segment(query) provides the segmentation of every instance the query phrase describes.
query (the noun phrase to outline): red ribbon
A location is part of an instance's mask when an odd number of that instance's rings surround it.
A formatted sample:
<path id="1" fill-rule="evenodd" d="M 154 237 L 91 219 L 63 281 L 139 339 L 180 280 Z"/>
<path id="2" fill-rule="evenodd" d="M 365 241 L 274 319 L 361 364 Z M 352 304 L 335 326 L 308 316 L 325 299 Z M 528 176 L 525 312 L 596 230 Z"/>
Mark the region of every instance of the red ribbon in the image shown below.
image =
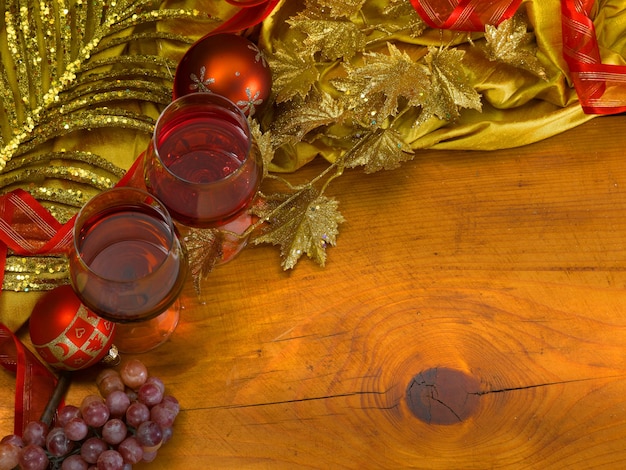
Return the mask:
<path id="1" fill-rule="evenodd" d="M 31 421 L 39 420 L 57 383 L 56 377 L 42 364 L 32 352 L 28 350 L 12 332 L 4 324 L 0 323 L 0 364 L 6 369 L 16 374 L 16 384 L 14 412 L 14 433 L 21 436 L 26 425 Z"/>
<path id="2" fill-rule="evenodd" d="M 465 31 L 484 31 L 485 24 L 496 25 L 513 16 L 521 3 L 521 0 L 502 0 L 498 1 L 488 0 L 411 0 L 412 5 L 426 23 L 432 28 Z"/>
<path id="3" fill-rule="evenodd" d="M 563 54 L 568 65 L 573 83 L 584 111 L 589 114 L 614 114 L 626 111 L 626 65 L 617 65 L 603 64 L 600 54 L 594 25 L 590 15 L 594 0 L 564 0 L 561 5 L 562 11 Z"/>
<path id="4" fill-rule="evenodd" d="M 226 33 L 231 33 L 240 32 L 246 29 L 254 26 L 262 22 L 273 10 L 279 2 L 279 0 L 226 0 L 230 4 L 243 8 L 232 17 L 223 23 L 209 34 Z"/>
<path id="5" fill-rule="evenodd" d="M 595 0 L 561 0 L 563 47 L 563 55 L 568 65 L 572 81 L 584 112 L 588 114 L 613 114 L 626 112 L 626 66 L 603 64 L 600 54 L 594 25 L 590 15 Z M 467 31 L 484 31 L 485 24 L 496 25 L 514 15 L 522 0 L 410 0 L 415 9 L 426 23 L 433 28 Z"/>

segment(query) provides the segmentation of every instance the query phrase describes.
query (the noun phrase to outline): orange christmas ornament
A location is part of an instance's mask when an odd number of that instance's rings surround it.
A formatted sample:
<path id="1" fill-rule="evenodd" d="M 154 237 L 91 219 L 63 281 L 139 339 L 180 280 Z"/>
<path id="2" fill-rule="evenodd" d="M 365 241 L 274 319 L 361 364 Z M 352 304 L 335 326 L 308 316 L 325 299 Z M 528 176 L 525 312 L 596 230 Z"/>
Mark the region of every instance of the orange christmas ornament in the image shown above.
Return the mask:
<path id="1" fill-rule="evenodd" d="M 186 53 L 178 65 L 174 78 L 173 95 L 174 99 L 190 93 L 199 92 L 206 92 L 219 94 L 231 100 L 246 114 L 253 115 L 257 109 L 263 105 L 269 96 L 271 88 L 272 80 L 270 69 L 262 53 L 256 44 L 245 38 L 234 34 L 225 33 L 206 36 L 195 43 Z"/>
<path id="2" fill-rule="evenodd" d="M 31 340 L 35 349 L 42 359 L 54 368 L 64 370 L 74 370 L 83 369 L 99 362 L 111 350 L 115 328 L 114 322 L 104 320 L 84 307 L 70 286 L 62 286 L 49 291 L 41 297 L 34 307 L 29 322 L 29 331 Z"/>

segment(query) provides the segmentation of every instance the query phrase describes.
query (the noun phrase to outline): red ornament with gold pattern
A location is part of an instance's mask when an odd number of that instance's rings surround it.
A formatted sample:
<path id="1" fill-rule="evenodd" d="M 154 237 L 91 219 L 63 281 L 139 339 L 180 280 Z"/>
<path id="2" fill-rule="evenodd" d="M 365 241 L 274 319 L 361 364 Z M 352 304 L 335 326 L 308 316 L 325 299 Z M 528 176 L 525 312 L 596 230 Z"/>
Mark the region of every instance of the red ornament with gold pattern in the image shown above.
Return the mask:
<path id="1" fill-rule="evenodd" d="M 246 114 L 250 116 L 267 101 L 270 93 L 272 81 L 271 73 L 263 54 L 253 42 L 243 37 L 233 34 L 222 33 L 203 37 L 191 46 L 178 65 L 174 79 L 173 94 L 174 99 L 195 92 L 203 92 L 219 94 L 231 100 Z"/>
<path id="2" fill-rule="evenodd" d="M 31 340 L 36 351 L 44 361 L 54 368 L 69 371 L 83 369 L 99 362 L 111 349 L 114 337 L 115 326 L 113 322 L 106 321 L 84 307 L 70 286 L 62 286 L 49 291 L 41 297 L 34 307 L 29 322 L 29 331 Z"/>

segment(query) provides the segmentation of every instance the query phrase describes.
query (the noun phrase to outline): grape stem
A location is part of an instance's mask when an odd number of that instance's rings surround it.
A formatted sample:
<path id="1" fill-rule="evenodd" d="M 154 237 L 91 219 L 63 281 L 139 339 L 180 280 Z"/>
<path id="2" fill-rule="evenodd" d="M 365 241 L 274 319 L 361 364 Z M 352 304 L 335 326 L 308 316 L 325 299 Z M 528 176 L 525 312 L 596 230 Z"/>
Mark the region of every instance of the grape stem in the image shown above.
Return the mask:
<path id="1" fill-rule="evenodd" d="M 41 416 L 40 421 L 44 422 L 46 425 L 50 426 L 51 424 L 59 404 L 65 395 L 69 387 L 71 380 L 71 374 L 66 371 L 59 373 L 58 380 L 54 390 Z"/>

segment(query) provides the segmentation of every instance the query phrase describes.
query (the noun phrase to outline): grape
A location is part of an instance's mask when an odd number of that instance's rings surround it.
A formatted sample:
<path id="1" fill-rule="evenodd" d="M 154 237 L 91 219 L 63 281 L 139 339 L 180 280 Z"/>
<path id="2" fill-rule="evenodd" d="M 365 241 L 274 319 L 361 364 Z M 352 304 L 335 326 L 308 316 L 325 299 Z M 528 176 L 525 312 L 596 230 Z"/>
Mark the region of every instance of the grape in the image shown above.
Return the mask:
<path id="1" fill-rule="evenodd" d="M 23 448 L 19 458 L 19 465 L 21 470 L 45 470 L 48 466 L 49 460 L 44 450 L 41 446 L 33 444 L 28 444 Z"/>
<path id="2" fill-rule="evenodd" d="M 175 397 L 170 395 L 166 395 L 161 402 L 165 404 L 169 407 L 178 415 L 178 414 L 180 410 L 180 406 L 179 402 Z"/>
<path id="3" fill-rule="evenodd" d="M 165 391 L 165 386 L 163 382 L 160 378 L 153 376 L 149 376 L 146 381 L 146 383 L 151 383 L 157 385 L 161 391 L 162 395 Z"/>
<path id="4" fill-rule="evenodd" d="M 85 396 L 81 402 L 80 407 L 79 407 L 82 414 L 82 412 L 83 408 L 87 407 L 90 403 L 98 401 L 98 402 L 102 402 L 103 401 L 102 397 L 99 396 L 94 394 L 90 394 L 90 395 Z"/>
<path id="5" fill-rule="evenodd" d="M 15 446 L 20 448 L 24 446 L 24 443 L 21 437 L 15 434 L 11 434 L 4 437 L 0 440 L 0 443 L 6 443 L 15 445 Z"/>
<path id="6" fill-rule="evenodd" d="M 64 428 L 66 436 L 70 439 L 74 441 L 79 441 L 83 439 L 88 435 L 89 429 L 87 423 L 83 419 L 79 417 L 75 417 L 65 424 Z"/>
<path id="7" fill-rule="evenodd" d="M 148 375 L 148 371 L 145 365 L 137 359 L 131 359 L 122 366 L 120 373 L 122 380 L 130 389 L 137 389 L 146 382 Z"/>
<path id="8" fill-rule="evenodd" d="M 101 453 L 108 449 L 108 445 L 101 439 L 96 437 L 89 438 L 82 444 L 80 454 L 81 456 L 87 463 L 94 464 L 96 463 L 98 458 Z"/>
<path id="9" fill-rule="evenodd" d="M 144 451 L 142 461 L 146 462 L 150 462 L 154 461 L 157 455 L 157 451 L 155 450 L 153 451 Z"/>
<path id="10" fill-rule="evenodd" d="M 96 384 L 101 395 L 106 398 L 111 392 L 116 391 L 124 391 L 125 386 L 119 373 L 112 369 L 105 369 L 99 373 L 96 379 Z"/>
<path id="11" fill-rule="evenodd" d="M 152 383 L 145 383 L 138 389 L 138 401 L 145 403 L 149 407 L 156 405 L 161 402 L 163 397 L 163 393 L 160 388 L 156 384 Z"/>
<path id="12" fill-rule="evenodd" d="M 162 444 L 161 442 L 162 445 L 166 443 L 171 439 L 173 435 L 173 431 L 172 427 L 165 427 L 167 428 L 162 428 L 163 435 Z"/>
<path id="13" fill-rule="evenodd" d="M 89 465 L 79 454 L 75 454 L 69 456 L 65 458 L 61 466 L 61 470 L 88 470 Z"/>
<path id="14" fill-rule="evenodd" d="M 73 448 L 73 442 L 67 437 L 65 433 L 64 428 L 60 427 L 56 427 L 51 429 L 46 437 L 46 447 L 48 451 L 52 456 L 59 457 L 68 454 Z"/>
<path id="15" fill-rule="evenodd" d="M 106 450 L 100 454 L 97 460 L 97 470 L 123 470 L 124 464 L 123 458 L 120 453 L 114 450 Z"/>
<path id="16" fill-rule="evenodd" d="M 150 413 L 150 420 L 156 422 L 162 428 L 168 428 L 172 426 L 174 421 L 176 417 L 176 413 L 172 407 L 166 403 L 162 402 L 151 408 Z"/>
<path id="17" fill-rule="evenodd" d="M 150 419 L 150 411 L 148 407 L 144 404 L 139 402 L 131 403 L 126 412 L 126 423 L 133 427 L 138 427 L 142 423 Z"/>
<path id="18" fill-rule="evenodd" d="M 25 444 L 33 444 L 37 446 L 44 447 L 45 445 L 45 437 L 48 431 L 48 425 L 40 421 L 30 421 L 26 426 L 23 431 L 22 438 Z"/>
<path id="19" fill-rule="evenodd" d="M 111 416 L 116 417 L 122 417 L 125 413 L 131 402 L 131 401 L 127 394 L 122 391 L 116 390 L 110 393 L 106 398 L 105 402 L 110 411 Z"/>
<path id="20" fill-rule="evenodd" d="M 0 469 L 13 469 L 18 465 L 21 448 L 20 447 L 8 442 L 0 443 Z"/>
<path id="21" fill-rule="evenodd" d="M 100 427 L 104 425 L 109 418 L 110 414 L 109 410 L 104 402 L 100 398 L 97 400 L 90 400 L 85 406 L 81 406 L 81 412 L 83 419 L 89 426 Z"/>
<path id="22" fill-rule="evenodd" d="M 106 422 L 102 428 L 102 439 L 109 444 L 116 445 L 122 442 L 126 438 L 127 432 L 127 428 L 125 423 L 119 419 L 115 418 Z"/>
<path id="23" fill-rule="evenodd" d="M 124 461 L 131 464 L 135 464 L 141 461 L 143 457 L 144 452 L 142 447 L 139 442 L 134 436 L 130 436 L 120 443 L 118 447 L 118 451 L 123 457 Z"/>
<path id="24" fill-rule="evenodd" d="M 34 421 L 27 424 L 21 437 L 14 434 L 6 436 L 0 440 L 0 470 L 46 470 L 49 465 L 59 470 L 132 470 L 132 466 L 141 462 L 152 462 L 156 457 L 158 449 L 172 438 L 173 432 L 172 425 L 180 410 L 180 404 L 175 397 L 165 394 L 165 385 L 160 378 L 148 375 L 147 367 L 139 360 L 131 359 L 118 371 L 106 369 L 99 373 L 96 380 L 100 395 L 92 394 L 85 396 L 79 406 L 66 405 L 59 409 L 53 429 L 41 421 Z"/>
<path id="25" fill-rule="evenodd" d="M 138 397 L 137 391 L 127 388 L 125 391 L 125 392 L 129 398 L 130 402 L 132 402 L 137 401 Z"/>
<path id="26" fill-rule="evenodd" d="M 80 410 L 77 406 L 71 405 L 66 405 L 58 411 L 57 418 L 56 422 L 58 426 L 62 427 L 73 418 L 80 417 Z"/>
<path id="27" fill-rule="evenodd" d="M 150 451 L 158 449 L 162 441 L 163 435 L 162 429 L 160 427 L 157 423 L 150 421 L 145 421 L 139 425 L 136 431 L 136 437 L 140 444 L 144 447 L 144 451 Z"/>

